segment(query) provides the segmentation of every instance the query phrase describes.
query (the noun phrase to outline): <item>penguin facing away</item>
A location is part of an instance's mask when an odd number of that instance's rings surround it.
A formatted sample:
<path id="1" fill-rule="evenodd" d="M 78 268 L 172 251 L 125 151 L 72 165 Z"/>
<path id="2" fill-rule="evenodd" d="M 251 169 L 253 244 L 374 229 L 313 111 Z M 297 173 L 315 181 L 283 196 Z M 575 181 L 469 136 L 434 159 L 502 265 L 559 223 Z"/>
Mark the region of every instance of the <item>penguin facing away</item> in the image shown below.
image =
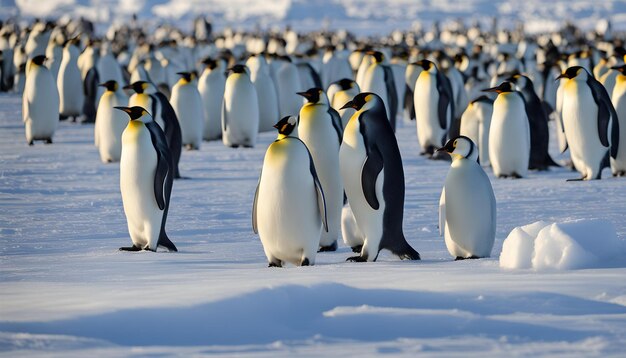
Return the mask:
<path id="1" fill-rule="evenodd" d="M 396 118 L 398 106 L 398 96 L 393 73 L 389 65 L 385 62 L 385 58 L 382 52 L 376 51 L 372 51 L 367 53 L 372 56 L 372 62 L 363 76 L 363 84 L 360 88 L 365 92 L 373 92 L 380 96 L 384 103 L 387 110 L 387 115 L 390 121 L 392 129 L 395 131 L 396 125 Z"/>
<path id="2" fill-rule="evenodd" d="M 98 108 L 94 128 L 94 137 L 96 146 L 98 147 L 101 160 L 104 163 L 118 162 L 120 160 L 122 145 L 121 140 L 122 134 L 128 123 L 128 117 L 121 111 L 117 110 L 113 107 L 126 106 L 128 101 L 125 95 L 119 91 L 117 82 L 113 80 L 98 85 L 107 89 L 102 96 Z"/>
<path id="3" fill-rule="evenodd" d="M 177 251 L 176 247 L 170 240 L 165 231 L 165 226 L 168 212 L 173 181 L 173 171 L 171 154 L 164 133 L 144 108 L 136 107 L 115 107 L 129 114 L 130 120 L 122 136 L 122 153 L 120 163 L 120 188 L 129 231 L 133 246 L 120 248 L 121 251 L 138 251 L 143 250 L 156 251 L 158 246 L 162 246 L 171 251 Z"/>
<path id="4" fill-rule="evenodd" d="M 254 232 L 259 235 L 270 267 L 280 267 L 286 262 L 302 266 L 314 265 L 322 230 L 327 230 L 325 197 L 311 156 L 306 146 L 297 136 L 297 119 L 293 116 L 282 118 L 275 126 L 279 133 L 277 138 L 267 149 L 254 199 L 252 215 L 252 224 Z"/>
<path id="5" fill-rule="evenodd" d="M 490 165 L 489 154 L 489 135 L 491 120 L 493 109 L 493 100 L 486 96 L 481 96 L 471 101 L 462 115 L 460 123 L 460 134 L 467 137 L 477 144 L 479 155 L 479 162 L 482 166 L 486 166 Z"/>
<path id="6" fill-rule="evenodd" d="M 202 98 L 204 113 L 204 127 L 203 140 L 215 140 L 220 138 L 222 134 L 221 129 L 221 106 L 223 99 L 226 77 L 224 74 L 223 61 L 208 58 L 202 61 L 205 67 L 199 79 L 198 90 Z"/>
<path id="7" fill-rule="evenodd" d="M 59 96 L 57 90 L 56 84 L 51 72 L 44 66 L 45 56 L 41 55 L 33 58 L 30 64 L 29 75 L 27 76 L 22 99 L 22 116 L 25 127 L 25 134 L 28 145 L 33 145 L 33 140 L 45 140 L 48 144 L 52 143 L 52 138 L 57 127 L 59 119 Z"/>
<path id="8" fill-rule="evenodd" d="M 452 158 L 451 167 L 446 177 L 439 204 L 439 225 L 440 235 L 444 237 L 446 246 L 450 254 L 457 260 L 489 257 L 494 244 L 496 224 L 496 201 L 489 178 L 478 163 L 478 151 L 474 143 L 468 137 L 460 136 L 448 141 L 445 146 L 437 150 L 448 152 Z"/>
<path id="9" fill-rule="evenodd" d="M 600 179 L 602 169 L 608 165 L 607 153 L 615 160 L 618 153 L 619 141 L 619 124 L 616 111 L 605 88 L 582 67 L 574 66 L 569 68 L 556 79 L 565 78 L 563 93 L 563 103 L 562 114 L 563 126 L 574 166 L 581 173 L 581 178 L 572 180 L 585 180 Z"/>
<path id="10" fill-rule="evenodd" d="M 301 107 L 298 124 L 298 136 L 308 148 L 314 163 L 321 184 L 324 189 L 328 222 L 328 230 L 322 233 L 320 241 L 320 251 L 337 251 L 337 240 L 340 230 L 341 209 L 343 204 L 343 190 L 339 167 L 339 153 L 343 132 L 339 115 L 333 108 L 329 106 L 327 96 L 321 88 L 312 88 L 305 92 L 297 92 L 308 101 Z"/>
<path id="11" fill-rule="evenodd" d="M 339 155 L 341 173 L 345 191 L 359 229 L 365 237 L 360 255 L 348 258 L 349 261 L 363 262 L 376 260 L 381 249 L 386 249 L 403 259 L 419 260 L 421 256 L 406 241 L 402 229 L 405 189 L 402 162 L 396 139 L 386 114 L 384 103 L 378 95 L 366 92 L 358 95 L 351 101 L 345 104 L 343 108 L 352 108 L 356 110 L 345 129 Z"/>
<path id="12" fill-rule="evenodd" d="M 71 39 L 65 46 L 57 80 L 57 84 L 60 100 L 60 107 L 59 111 L 62 118 L 73 117 L 75 121 L 81 114 L 83 110 L 84 99 L 83 84 L 80 70 L 77 63 L 79 54 L 79 50 L 77 46 L 78 39 Z"/>
<path id="13" fill-rule="evenodd" d="M 190 72 L 180 72 L 176 73 L 181 77 L 177 83 L 173 87 L 170 102 L 175 112 L 181 128 L 183 144 L 188 150 L 199 150 L 202 141 L 204 121 L 204 112 L 202 99 Z"/>
<path id="14" fill-rule="evenodd" d="M 331 107 L 338 111 L 341 118 L 342 129 L 345 128 L 350 118 L 354 114 L 355 110 L 351 108 L 341 109 L 342 106 L 356 96 L 360 91 L 357 83 L 349 78 L 344 78 L 335 82 L 334 82 L 328 87 L 327 94 Z"/>
<path id="15" fill-rule="evenodd" d="M 227 79 L 222 106 L 222 138 L 224 145 L 235 148 L 240 146 L 249 147 L 255 147 L 259 125 L 259 112 L 258 99 L 255 88 L 250 79 L 244 65 L 236 65 L 229 69 L 230 74 Z"/>
<path id="16" fill-rule="evenodd" d="M 626 65 L 622 65 L 620 66 L 615 66 L 611 68 L 612 70 L 619 71 L 620 74 L 616 77 L 616 82 L 612 94 L 611 99 L 617 114 L 617 118 L 622 119 L 626 119 Z M 611 158 L 611 167 L 613 176 L 626 176 L 626 145 L 620 145 L 615 158 Z M 619 137 L 621 141 L 626 137 L 626 124 L 622 121 L 619 131 Z"/>

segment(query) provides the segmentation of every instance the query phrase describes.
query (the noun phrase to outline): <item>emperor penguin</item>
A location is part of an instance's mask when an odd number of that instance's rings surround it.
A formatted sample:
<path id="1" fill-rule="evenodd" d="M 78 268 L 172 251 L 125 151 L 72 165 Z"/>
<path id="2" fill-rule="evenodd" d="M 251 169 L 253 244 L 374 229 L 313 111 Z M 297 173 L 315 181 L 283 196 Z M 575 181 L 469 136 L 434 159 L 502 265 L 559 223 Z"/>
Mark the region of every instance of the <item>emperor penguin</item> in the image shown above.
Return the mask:
<path id="1" fill-rule="evenodd" d="M 569 68 L 557 78 L 566 78 L 563 84 L 562 115 L 563 126 L 569 147 L 573 164 L 580 174 L 582 178 L 573 180 L 585 180 L 600 179 L 602 169 L 608 165 L 607 152 L 613 159 L 617 158 L 619 143 L 619 126 L 617 114 L 606 89 L 582 67 L 574 66 Z"/>
<path id="2" fill-rule="evenodd" d="M 521 178 L 526 176 L 529 165 L 530 149 L 530 128 L 523 98 L 519 92 L 515 90 L 511 82 L 506 81 L 496 87 L 487 89 L 483 91 L 499 93 L 494 103 L 489 134 L 489 157 L 495 176 L 499 178 Z"/>
<path id="3" fill-rule="evenodd" d="M 198 90 L 202 98 L 204 113 L 203 139 L 208 141 L 218 139 L 222 136 L 221 125 L 221 107 L 223 99 L 226 80 L 225 71 L 223 61 L 210 58 L 206 58 L 202 63 L 206 65 L 199 79 Z"/>
<path id="4" fill-rule="evenodd" d="M 341 118 L 342 129 L 345 128 L 350 118 L 356 111 L 352 108 L 341 109 L 342 106 L 356 96 L 360 91 L 358 84 L 354 81 L 348 78 L 344 78 L 334 82 L 328 87 L 327 94 L 331 107 L 338 111 Z"/>
<path id="5" fill-rule="evenodd" d="M 457 260 L 489 257 L 494 244 L 496 225 L 496 202 L 494 194 L 489 178 L 478 163 L 478 150 L 470 138 L 463 136 L 459 136 L 448 141 L 445 146 L 437 150 L 448 152 L 452 158 L 452 164 L 446 177 L 439 204 L 439 227 L 440 235 L 444 237 L 446 246 L 450 254 Z"/>
<path id="6" fill-rule="evenodd" d="M 610 68 L 620 73 L 616 78 L 616 82 L 612 93 L 611 100 L 615 109 L 617 114 L 617 118 L 622 119 L 626 119 L 626 65 L 622 65 Z M 611 160 L 611 167 L 613 176 L 626 176 L 626 145 L 619 146 L 616 157 Z M 626 138 L 626 124 L 624 120 L 621 120 L 619 131 L 619 136 L 620 140 Z"/>
<path id="7" fill-rule="evenodd" d="M 246 65 L 250 70 L 250 78 L 256 90 L 259 108 L 259 131 L 262 132 L 272 130 L 275 119 L 279 117 L 279 102 L 275 85 L 270 76 L 268 64 L 262 55 L 253 55 L 246 61 Z"/>
<path id="8" fill-rule="evenodd" d="M 279 109 L 279 116 L 283 117 L 297 114 L 303 102 L 301 98 L 296 93 L 302 90 L 297 66 L 286 56 L 282 58 L 274 60 L 277 64 L 276 74 L 274 79 L 278 95 Z"/>
<path id="9" fill-rule="evenodd" d="M 106 89 L 99 102 L 96 117 L 94 128 L 94 137 L 96 146 L 98 147 L 101 160 L 104 163 L 119 162 L 121 155 L 121 149 L 122 145 L 121 140 L 122 134 L 128 122 L 128 118 L 122 111 L 114 110 L 114 107 L 127 106 L 128 99 L 124 93 L 120 91 L 117 82 L 112 79 L 99 85 Z"/>
<path id="10" fill-rule="evenodd" d="M 82 113 L 85 97 L 83 89 L 83 83 L 80 70 L 77 63 L 79 55 L 78 43 L 78 39 L 75 38 L 68 41 L 65 46 L 63 51 L 63 55 L 57 79 L 57 86 L 60 98 L 60 108 L 59 110 L 61 118 L 73 117 L 75 122 Z"/>
<path id="11" fill-rule="evenodd" d="M 222 106 L 222 114 L 221 118 L 222 128 L 222 139 L 225 146 L 236 148 L 240 146 L 249 147 L 255 147 L 259 124 L 259 112 L 258 99 L 255 88 L 251 81 L 244 65 L 236 65 L 229 69 L 230 73 L 227 78 Z"/>
<path id="12" fill-rule="evenodd" d="M 180 78 L 178 82 L 173 86 L 170 102 L 175 112 L 181 128 L 183 146 L 190 150 L 196 150 L 200 149 L 203 135 L 204 113 L 202 98 L 195 83 L 192 78 L 192 73 L 188 72 L 179 72 Z"/>
<path id="13" fill-rule="evenodd" d="M 342 237 L 345 245 L 351 248 L 354 253 L 360 253 L 363 245 L 365 241 L 365 237 L 359 229 L 355 218 L 349 203 L 348 203 L 342 208 L 341 219 L 341 227 Z"/>
<path id="14" fill-rule="evenodd" d="M 402 161 L 397 142 L 386 113 L 383 100 L 377 94 L 365 92 L 359 94 L 351 101 L 345 104 L 344 108 L 352 108 L 356 110 L 345 129 L 339 155 L 340 169 L 345 191 L 359 229 L 365 239 L 359 256 L 349 257 L 349 261 L 363 262 L 376 260 L 381 249 L 386 249 L 403 259 L 417 260 L 421 257 L 407 242 L 403 233 L 403 219 L 405 188 Z"/>
<path id="15" fill-rule="evenodd" d="M 300 266 L 314 265 L 322 230 L 327 231 L 326 210 L 324 193 L 317 174 L 313 159 L 306 146 L 297 136 L 297 118 L 293 115 L 280 120 L 275 126 L 278 130 L 278 137 L 267 149 L 254 198 L 252 217 L 252 224 L 254 232 L 259 235 L 270 267 L 281 267 L 285 261 Z"/>
<path id="16" fill-rule="evenodd" d="M 548 116 L 542 103 L 535 91 L 532 80 L 525 75 L 515 74 L 506 80 L 514 84 L 524 100 L 526 112 L 529 120 L 530 136 L 531 143 L 529 163 L 529 169 L 546 170 L 550 166 L 558 166 L 550 156 L 548 152 L 549 144 L 549 139 Z"/>
<path id="17" fill-rule="evenodd" d="M 493 108 L 493 101 L 487 96 L 481 96 L 471 101 L 461 117 L 460 130 L 461 135 L 468 137 L 476 144 L 477 142 L 479 163 L 483 166 L 490 166 L 489 155 L 489 133 Z"/>
<path id="18" fill-rule="evenodd" d="M 423 68 L 422 69 L 415 84 L 414 95 L 414 102 L 417 133 L 418 140 L 422 151 L 420 154 L 435 158 L 435 148 L 441 147 L 445 142 L 447 133 L 450 126 L 454 109 L 452 89 L 448 80 L 444 74 L 438 70 L 437 66 L 431 61 L 423 59 L 415 63 Z"/>
<path id="19" fill-rule="evenodd" d="M 298 131 L 299 137 L 305 144 L 310 152 L 317 171 L 320 182 L 325 192 L 328 226 L 328 230 L 322 233 L 320 240 L 320 251 L 337 251 L 337 239 L 340 233 L 341 221 L 341 212 L 343 204 L 343 190 L 339 167 L 339 150 L 343 134 L 343 130 L 339 114 L 329 105 L 327 97 L 323 90 L 319 88 L 312 88 L 304 92 L 297 92 L 308 101 L 302 107 L 299 114 Z"/>
<path id="20" fill-rule="evenodd" d="M 363 83 L 360 87 L 362 91 L 375 93 L 382 99 L 387 110 L 387 115 L 390 121 L 392 129 L 395 131 L 396 125 L 396 117 L 398 105 L 398 98 L 393 73 L 390 67 L 385 61 L 385 57 L 381 51 L 374 51 L 369 53 L 372 56 L 373 60 L 363 77 Z"/>
<path id="21" fill-rule="evenodd" d="M 46 66 L 44 66 L 45 56 L 40 55 L 33 58 L 29 65 L 30 67 L 24 89 L 22 103 L 22 116 L 25 126 L 25 132 L 27 143 L 32 146 L 34 140 L 45 140 L 48 144 L 52 143 L 52 138 L 57 127 L 59 119 L 59 97 L 53 76 Z"/>
<path id="22" fill-rule="evenodd" d="M 182 137 L 181 128 L 175 112 L 169 101 L 163 93 L 156 91 L 155 87 L 149 83 L 144 81 L 138 81 L 124 87 L 127 91 L 132 89 L 135 93 L 129 98 L 129 106 L 138 106 L 144 108 L 151 108 L 153 119 L 161 128 L 165 132 L 166 139 L 172 155 L 174 171 L 174 179 L 179 179 L 183 178 L 180 174 L 179 169 L 179 165 L 182 149 Z"/>
<path id="23" fill-rule="evenodd" d="M 163 132 L 144 108 L 135 106 L 133 107 L 114 107 L 127 113 L 130 120 L 122 135 L 122 150 L 120 164 L 120 189 L 129 232 L 133 245 L 129 247 L 121 247 L 120 251 L 138 251 L 143 250 L 156 251 L 158 246 L 162 246 L 171 251 L 177 251 L 176 247 L 167 236 L 165 229 L 173 181 L 172 158 Z"/>

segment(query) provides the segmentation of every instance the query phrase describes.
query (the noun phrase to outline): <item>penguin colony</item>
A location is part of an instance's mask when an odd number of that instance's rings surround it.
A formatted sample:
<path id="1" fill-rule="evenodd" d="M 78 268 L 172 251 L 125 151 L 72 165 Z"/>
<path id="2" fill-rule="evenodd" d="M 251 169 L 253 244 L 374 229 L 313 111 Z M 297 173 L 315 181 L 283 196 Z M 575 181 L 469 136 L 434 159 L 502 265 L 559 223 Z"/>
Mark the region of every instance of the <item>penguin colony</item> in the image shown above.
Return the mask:
<path id="1" fill-rule="evenodd" d="M 94 142 L 104 163 L 120 162 L 120 189 L 132 246 L 119 249 L 127 251 L 177 249 L 164 230 L 174 181 L 180 177 L 181 149 L 200 150 L 202 141 L 221 140 L 227 147 L 255 147 L 259 131 L 277 130 L 277 138 L 267 149 L 252 206 L 252 228 L 259 236 L 270 266 L 314 265 L 317 252 L 337 250 L 340 238 L 355 254 L 348 261 L 375 261 L 383 248 L 403 259 L 420 260 L 420 254 L 409 244 L 402 231 L 405 193 L 403 164 L 394 131 L 398 125 L 415 125 L 422 157 L 452 161 L 439 202 L 439 230 L 453 259 L 490 257 L 496 226 L 496 201 L 486 169 L 491 168 L 495 178 L 524 178 L 534 171 L 564 165 L 581 174 L 576 180 L 601 179 L 602 170 L 609 167 L 613 176 L 626 176 L 626 51 L 623 37 L 613 33 L 608 22 L 594 32 L 584 32 L 567 23 L 559 32 L 529 35 L 521 27 L 513 30 L 485 29 L 459 22 L 375 38 L 360 39 L 345 31 L 300 33 L 294 31 L 244 32 L 228 29 L 216 34 L 204 19 L 197 20 L 191 34 L 167 24 L 153 30 L 133 19 L 129 24 L 111 25 L 102 37 L 96 34 L 92 23 L 84 20 L 36 21 L 27 26 L 10 20 L 0 25 L 0 91 L 22 93 L 26 142 L 32 146 L 37 139 L 51 144 L 60 119 L 94 124 Z M 548 152 L 550 140 L 557 141 L 562 152 L 569 151 L 570 162 L 556 163 Z M 553 122 L 556 136 L 550 137 L 549 122 Z"/>

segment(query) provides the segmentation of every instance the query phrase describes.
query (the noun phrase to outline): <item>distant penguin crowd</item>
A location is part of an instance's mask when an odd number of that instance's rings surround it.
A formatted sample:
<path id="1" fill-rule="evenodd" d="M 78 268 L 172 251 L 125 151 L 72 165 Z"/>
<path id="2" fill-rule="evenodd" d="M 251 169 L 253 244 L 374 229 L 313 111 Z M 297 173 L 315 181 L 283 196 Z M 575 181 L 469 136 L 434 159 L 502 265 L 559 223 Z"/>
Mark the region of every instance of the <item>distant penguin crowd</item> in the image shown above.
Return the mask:
<path id="1" fill-rule="evenodd" d="M 561 165 L 579 173 L 573 180 L 599 180 L 607 167 L 615 178 L 626 176 L 626 37 L 604 20 L 593 30 L 584 31 L 569 23 L 554 32 L 527 33 L 522 26 L 510 29 L 456 21 L 377 36 L 361 37 L 346 31 L 298 32 L 291 28 L 266 31 L 246 31 L 227 28 L 217 33 L 205 18 L 196 19 L 191 33 L 169 24 L 152 25 L 136 19 L 108 25 L 101 34 L 89 19 L 66 19 L 55 21 L 10 19 L 0 24 L 0 91 L 21 94 L 26 143 L 32 146 L 36 140 L 51 144 L 61 121 L 94 125 L 93 140 L 102 163 L 120 163 L 120 191 L 132 244 L 121 251 L 179 250 L 164 232 L 174 180 L 183 178 L 178 165 L 185 160 L 184 150 L 201 150 L 204 141 L 219 141 L 236 151 L 257 146 L 258 133 L 276 130 L 277 137 L 267 148 L 252 205 L 252 228 L 259 236 L 270 267 L 314 265 L 317 253 L 337 250 L 341 242 L 357 255 L 346 258 L 355 262 L 375 261 L 384 248 L 401 259 L 420 260 L 420 256 L 403 233 L 405 190 L 405 173 L 395 132 L 399 127 L 414 126 L 421 157 L 452 162 L 439 201 L 439 230 L 452 257 L 457 260 L 490 257 L 496 233 L 496 201 L 489 177 L 518 179 Z M 549 154 L 550 142 L 569 158 L 559 163 Z"/>

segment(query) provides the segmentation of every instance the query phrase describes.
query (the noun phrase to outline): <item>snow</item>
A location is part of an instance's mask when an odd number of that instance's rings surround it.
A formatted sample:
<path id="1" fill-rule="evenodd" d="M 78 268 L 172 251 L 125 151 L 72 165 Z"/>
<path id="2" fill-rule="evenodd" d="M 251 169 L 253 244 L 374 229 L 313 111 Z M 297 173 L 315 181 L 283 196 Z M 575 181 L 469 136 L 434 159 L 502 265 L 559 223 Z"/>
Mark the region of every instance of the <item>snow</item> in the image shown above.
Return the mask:
<path id="1" fill-rule="evenodd" d="M 562 269 L 573 269 L 603 267 L 610 263 L 617 257 L 625 254 L 626 252 L 618 240 L 612 223 L 605 220 L 596 219 L 594 220 L 577 220 L 560 223 L 549 223 L 542 221 L 514 229 L 504 242 L 502 252 L 500 256 L 500 266 L 506 268 Z"/>
<path id="2" fill-rule="evenodd" d="M 400 122 L 397 134 L 405 168 L 406 188 L 404 231 L 409 242 L 424 258 L 418 262 L 401 261 L 384 251 L 375 263 L 346 263 L 352 251 L 341 243 L 338 252 L 318 254 L 315 267 L 269 269 L 259 240 L 251 230 L 251 207 L 264 153 L 276 134 L 262 133 L 254 149 L 227 149 L 219 141 L 204 143 L 200 151 L 183 152 L 180 173 L 192 179 L 175 181 L 167 228 L 180 253 L 122 253 L 116 249 L 130 243 L 121 201 L 118 164 L 102 164 L 93 143 L 93 126 L 61 122 L 52 145 L 26 146 L 20 112 L 20 97 L 2 94 L 0 104 L 0 356 L 147 356 L 232 355 L 253 357 L 344 355 L 445 356 L 560 355 L 621 355 L 626 339 L 626 259 L 619 255 L 608 265 L 595 264 L 576 270 L 508 270 L 500 267 L 498 255 L 509 232 L 525 230 L 530 238 L 538 237 L 539 228 L 518 228 L 537 219 L 556 225 L 546 238 L 560 238 L 554 249 L 578 241 L 581 255 L 597 254 L 584 238 L 615 236 L 621 246 L 626 238 L 624 179 L 611 178 L 607 169 L 601 181 L 565 182 L 577 174 L 562 168 L 540 173 L 530 172 L 528 179 L 496 180 L 488 169 L 497 200 L 498 222 L 493 258 L 453 262 L 437 229 L 437 203 L 450 164 L 420 158 L 414 124 Z"/>

